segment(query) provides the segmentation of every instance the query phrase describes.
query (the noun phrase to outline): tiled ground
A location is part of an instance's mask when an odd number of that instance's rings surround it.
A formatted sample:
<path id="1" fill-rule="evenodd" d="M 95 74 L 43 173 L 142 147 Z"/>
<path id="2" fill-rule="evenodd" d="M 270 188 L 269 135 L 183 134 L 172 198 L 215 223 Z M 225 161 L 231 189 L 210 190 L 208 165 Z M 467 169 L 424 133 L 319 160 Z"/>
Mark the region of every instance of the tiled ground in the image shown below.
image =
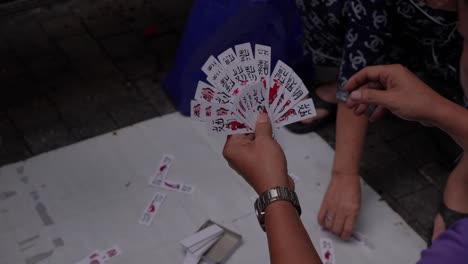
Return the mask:
<path id="1" fill-rule="evenodd" d="M 131 0 L 105 0 L 45 1 L 28 1 L 26 6 L 0 5 L 0 83 L 3 94 L 0 98 L 0 165 L 17 161 L 150 118 L 175 111 L 160 86 L 160 81 L 170 67 L 192 2 L 185 0 Z M 370 128 L 362 166 L 362 176 L 423 238 L 427 239 L 445 181 L 458 151 L 452 141 L 434 129 L 424 128 L 417 124 L 405 122 L 392 117 L 388 117 Z M 330 124 L 317 131 L 329 144 L 334 146 L 334 125 Z M 149 38 L 144 37 L 143 30 L 149 27 L 153 28 L 155 33 Z M 42 6 L 32 10 L 30 6 Z"/>

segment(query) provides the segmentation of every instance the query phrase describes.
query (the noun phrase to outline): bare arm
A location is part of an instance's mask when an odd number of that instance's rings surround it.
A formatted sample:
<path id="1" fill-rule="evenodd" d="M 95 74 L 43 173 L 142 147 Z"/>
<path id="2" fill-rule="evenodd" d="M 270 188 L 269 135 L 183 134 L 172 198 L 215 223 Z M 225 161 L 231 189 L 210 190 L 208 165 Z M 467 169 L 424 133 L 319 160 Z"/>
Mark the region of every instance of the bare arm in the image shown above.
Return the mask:
<path id="1" fill-rule="evenodd" d="M 432 123 L 438 127 L 443 130 L 453 138 L 465 151 L 468 150 L 468 110 L 444 98 L 441 97 L 437 99 L 441 102 L 437 103 L 441 106 L 433 107 L 434 111 Z"/>
<path id="2" fill-rule="evenodd" d="M 277 186 L 287 186 L 290 190 L 294 190 L 293 185 L 288 176 L 287 171 L 287 164 L 284 153 L 279 145 L 272 137 L 272 128 L 267 114 L 261 113 L 258 118 L 254 135 L 234 135 L 229 137 L 226 142 L 223 153 L 230 166 L 241 175 L 254 189 L 259 194 Z M 320 259 L 302 223 L 295 207 L 289 201 L 275 201 L 268 205 L 265 212 L 265 222 L 270 254 L 271 262 L 275 264 L 292 263 L 316 264 L 321 263 Z"/>
<path id="3" fill-rule="evenodd" d="M 358 116 L 354 114 L 352 109 L 348 108 L 345 103 L 340 101 L 338 104 L 338 108 L 336 128 L 336 150 L 333 170 L 334 174 L 340 175 L 341 174 L 354 175 L 358 176 L 359 172 L 359 165 L 363 150 L 364 142 L 368 124 L 367 117 L 365 116 Z"/>
<path id="4" fill-rule="evenodd" d="M 265 221 L 271 261 L 274 264 L 292 263 L 299 264 L 317 264 L 322 263 L 319 256 L 312 243 L 301 221 L 296 209 L 295 209 L 290 202 L 279 201 L 271 203 L 267 208 Z"/>

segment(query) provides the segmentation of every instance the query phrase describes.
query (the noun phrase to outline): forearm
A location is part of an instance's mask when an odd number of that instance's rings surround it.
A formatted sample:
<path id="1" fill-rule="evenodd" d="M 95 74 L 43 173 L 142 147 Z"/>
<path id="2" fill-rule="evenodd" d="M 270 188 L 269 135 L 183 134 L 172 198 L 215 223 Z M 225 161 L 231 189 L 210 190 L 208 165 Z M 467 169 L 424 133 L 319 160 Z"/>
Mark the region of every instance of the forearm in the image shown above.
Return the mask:
<path id="1" fill-rule="evenodd" d="M 468 150 L 468 110 L 444 98 L 440 97 L 438 103 L 433 105 L 434 112 L 431 117 L 432 123 L 451 136 L 465 151 Z"/>
<path id="2" fill-rule="evenodd" d="M 346 103 L 340 101 L 338 104 L 338 109 L 336 125 L 336 138 L 335 157 L 333 169 L 334 174 L 354 174 L 358 175 L 359 171 L 359 166 L 362 154 L 368 123 L 368 118 L 365 116 L 358 116 L 354 114 L 353 109 L 349 109 L 345 104 Z"/>
<path id="3" fill-rule="evenodd" d="M 468 156 L 464 155 L 461 160 L 457 166 L 450 175 L 447 182 L 444 194 L 444 201 L 451 206 L 449 207 L 456 211 L 467 213 L 466 208 L 466 201 L 468 201 L 468 193 L 465 191 L 468 190 Z"/>
<path id="4" fill-rule="evenodd" d="M 277 201 L 269 205 L 266 210 L 266 217 L 265 222 L 270 254 L 271 263 L 276 264 L 290 263 L 301 264 L 315 264 L 322 263 L 319 256 L 312 243 L 301 221 L 297 211 L 291 203 L 286 201 Z"/>

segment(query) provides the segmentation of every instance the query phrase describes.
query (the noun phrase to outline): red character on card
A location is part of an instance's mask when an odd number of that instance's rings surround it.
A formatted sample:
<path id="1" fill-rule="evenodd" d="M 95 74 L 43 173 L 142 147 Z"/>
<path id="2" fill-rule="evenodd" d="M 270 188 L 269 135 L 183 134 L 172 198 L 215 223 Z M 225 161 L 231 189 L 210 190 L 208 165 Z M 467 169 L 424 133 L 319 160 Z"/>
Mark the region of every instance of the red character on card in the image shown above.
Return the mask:
<path id="1" fill-rule="evenodd" d="M 200 104 L 197 104 L 194 108 L 194 112 L 195 116 L 200 117 L 200 108 L 201 108 Z"/>
<path id="2" fill-rule="evenodd" d="M 293 107 L 293 109 L 288 110 L 285 114 L 280 117 L 280 119 L 278 119 L 276 123 L 280 123 L 288 119 L 288 117 L 293 115 L 297 115 L 296 111 Z"/>
<path id="3" fill-rule="evenodd" d="M 207 87 L 208 88 L 202 88 L 202 90 L 201 94 L 202 98 L 209 102 L 211 102 L 214 97 L 215 93 L 212 89 Z"/>
<path id="4" fill-rule="evenodd" d="M 269 95 L 269 105 L 271 105 L 275 100 L 278 94 L 278 93 L 281 83 L 280 83 L 277 81 L 275 81 L 275 84 L 270 88 Z"/>
<path id="5" fill-rule="evenodd" d="M 226 127 L 231 130 L 234 131 L 238 130 L 239 129 L 244 129 L 246 128 L 245 124 L 242 123 L 234 120 L 235 121 L 229 121 L 231 122 L 227 123 Z"/>
<path id="6" fill-rule="evenodd" d="M 267 88 L 266 78 L 265 77 L 261 77 L 261 81 L 263 84 L 264 88 Z"/>

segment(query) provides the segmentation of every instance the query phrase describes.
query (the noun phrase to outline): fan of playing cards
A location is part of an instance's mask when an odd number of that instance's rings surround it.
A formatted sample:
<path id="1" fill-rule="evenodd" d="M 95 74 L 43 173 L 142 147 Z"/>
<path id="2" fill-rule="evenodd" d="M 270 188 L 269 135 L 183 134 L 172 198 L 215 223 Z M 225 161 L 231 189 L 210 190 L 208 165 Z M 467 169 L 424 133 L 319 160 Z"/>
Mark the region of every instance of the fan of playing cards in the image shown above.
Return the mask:
<path id="1" fill-rule="evenodd" d="M 194 100 L 191 101 L 191 117 L 195 120 L 206 122 L 209 131 L 219 134 L 227 135 L 253 133 L 255 129 L 255 124 L 259 113 L 263 111 L 267 112 L 274 127 L 279 127 L 313 117 L 317 114 L 312 99 L 305 99 L 308 93 L 307 89 L 300 78 L 290 67 L 279 59 L 271 75 L 271 47 L 263 45 L 255 44 L 255 55 L 249 42 L 228 49 L 222 53 L 218 57 L 210 56 L 202 68 L 207 77 L 208 84 L 199 80 Z"/>

